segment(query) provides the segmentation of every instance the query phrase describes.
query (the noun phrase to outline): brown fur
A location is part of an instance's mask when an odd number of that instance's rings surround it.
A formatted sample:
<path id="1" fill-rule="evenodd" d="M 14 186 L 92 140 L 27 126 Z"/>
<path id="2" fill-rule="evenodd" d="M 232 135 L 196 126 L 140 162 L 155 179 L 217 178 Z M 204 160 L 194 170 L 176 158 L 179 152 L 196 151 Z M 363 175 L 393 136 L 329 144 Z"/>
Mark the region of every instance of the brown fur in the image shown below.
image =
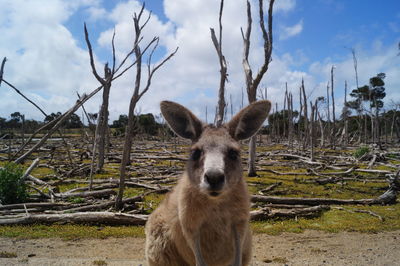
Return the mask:
<path id="1" fill-rule="evenodd" d="M 249 226 L 250 199 L 246 184 L 242 176 L 240 153 L 237 159 L 228 156 L 229 151 L 239 151 L 240 147 L 238 140 L 253 135 L 258 129 L 267 116 L 270 105 L 266 100 L 242 110 L 225 126 L 218 128 L 203 126 L 199 120 L 184 107 L 170 102 L 163 102 L 161 106 L 164 116 L 171 127 L 178 135 L 192 139 L 193 143 L 191 150 L 201 149 L 202 153 L 198 160 L 189 159 L 184 173 L 177 184 L 160 205 L 150 216 L 146 226 L 146 255 L 149 265 L 180 265 L 236 265 L 249 265 L 251 257 L 251 234 Z M 201 177 L 204 173 L 203 165 L 205 156 L 212 152 L 225 155 L 224 162 L 225 185 L 218 197 L 212 197 L 199 187 Z"/>

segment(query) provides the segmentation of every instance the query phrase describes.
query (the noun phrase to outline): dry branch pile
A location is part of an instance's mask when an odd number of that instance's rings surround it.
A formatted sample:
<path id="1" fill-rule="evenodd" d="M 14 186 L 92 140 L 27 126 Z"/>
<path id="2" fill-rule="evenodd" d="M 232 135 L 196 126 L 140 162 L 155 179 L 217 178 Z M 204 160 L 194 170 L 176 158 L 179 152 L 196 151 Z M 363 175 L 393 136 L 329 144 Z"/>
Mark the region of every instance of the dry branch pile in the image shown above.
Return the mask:
<path id="1" fill-rule="evenodd" d="M 90 160 L 81 158 L 81 153 L 90 152 L 90 140 L 86 141 L 76 138 L 68 138 L 70 153 L 66 152 L 64 144 L 58 142 L 46 144 L 35 156 L 42 159 L 33 161 L 23 177 L 31 189 L 30 202 L 25 203 L 0 206 L 0 224 L 60 223 L 111 224 L 129 224 L 134 225 L 143 224 L 155 205 L 146 201 L 146 196 L 167 193 L 176 182 L 183 168 L 186 155 L 186 143 L 150 141 L 138 141 L 131 154 L 131 162 L 126 168 L 128 175 L 124 186 L 135 190 L 137 195 L 123 199 L 123 212 L 115 212 L 115 195 L 120 181 L 117 177 L 118 165 L 114 163 L 121 161 L 122 142 L 120 138 L 112 138 L 113 149 L 105 158 L 105 170 L 93 179 L 92 190 L 89 191 L 88 169 L 90 169 Z M 258 162 L 258 172 L 262 174 L 256 180 L 248 179 L 249 187 L 253 193 L 252 200 L 254 208 L 251 214 L 251 220 L 266 220 L 276 218 L 285 219 L 317 216 L 330 209 L 332 205 L 363 205 L 396 203 L 400 182 L 396 173 L 398 165 L 392 160 L 390 164 L 382 159 L 391 152 L 377 156 L 373 163 L 369 160 L 356 160 L 351 156 L 340 155 L 323 152 L 316 154 L 313 163 L 309 159 L 309 154 L 286 150 L 285 154 L 280 151 L 260 152 Z M 346 187 L 349 182 L 357 182 L 382 184 L 388 180 L 389 184 L 380 194 L 367 198 L 349 199 L 322 197 L 312 197 L 305 195 L 286 197 L 290 194 L 285 182 L 291 178 L 295 183 L 321 186 L 340 185 Z M 34 168 L 51 169 L 54 173 L 35 177 Z M 276 181 L 267 185 L 262 175 L 273 177 Z M 387 170 L 372 169 L 372 165 L 385 165 Z M 69 155 L 74 163 L 70 163 Z"/>

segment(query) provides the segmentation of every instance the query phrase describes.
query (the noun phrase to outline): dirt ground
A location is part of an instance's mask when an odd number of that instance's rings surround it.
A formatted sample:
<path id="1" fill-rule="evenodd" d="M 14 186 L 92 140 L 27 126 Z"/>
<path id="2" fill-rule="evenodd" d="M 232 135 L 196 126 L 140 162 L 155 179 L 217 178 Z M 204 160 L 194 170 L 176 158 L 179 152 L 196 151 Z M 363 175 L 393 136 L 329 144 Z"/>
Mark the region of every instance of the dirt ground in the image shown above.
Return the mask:
<path id="1" fill-rule="evenodd" d="M 400 231 L 366 234 L 350 232 L 334 233 L 325 233 L 317 231 L 307 231 L 301 234 L 287 233 L 276 236 L 261 234 L 254 235 L 253 242 L 253 265 L 390 265 L 400 265 L 400 253 L 398 249 L 400 242 Z M 18 257 L 12 258 L 0 258 L 0 265 L 86 265 L 144 265 L 144 238 L 119 238 L 74 240 L 48 239 L 20 240 L 9 238 L 0 238 L 0 251 L 1 257 L 9 255 Z"/>

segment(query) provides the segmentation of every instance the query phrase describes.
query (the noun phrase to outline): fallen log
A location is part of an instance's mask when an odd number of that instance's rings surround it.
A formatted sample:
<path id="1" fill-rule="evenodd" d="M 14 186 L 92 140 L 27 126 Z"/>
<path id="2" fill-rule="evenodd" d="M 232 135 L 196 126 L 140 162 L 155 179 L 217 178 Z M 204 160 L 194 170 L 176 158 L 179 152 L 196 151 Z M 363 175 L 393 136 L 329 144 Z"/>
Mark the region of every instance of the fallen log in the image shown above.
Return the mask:
<path id="1" fill-rule="evenodd" d="M 270 169 L 261 169 L 258 171 L 263 172 L 268 172 L 272 173 L 276 175 L 310 175 L 310 173 L 308 172 L 280 172 Z"/>
<path id="2" fill-rule="evenodd" d="M 308 217 L 313 217 L 319 215 L 323 211 L 331 210 L 330 209 L 330 207 L 325 205 L 320 205 L 311 207 L 304 208 L 282 209 L 272 209 L 268 207 L 257 210 L 251 211 L 250 216 L 252 221 L 253 220 L 264 220 L 274 218 L 285 218 Z"/>
<path id="3" fill-rule="evenodd" d="M 14 204 L 2 205 L 0 206 L 0 210 L 20 209 L 29 208 L 50 208 L 50 209 L 54 208 L 58 208 L 72 205 L 69 203 L 58 203 L 38 202 L 33 202 L 31 203 L 22 203 Z"/>
<path id="4" fill-rule="evenodd" d="M 22 217 L 11 218 L 5 219 L 0 219 L 0 225 L 14 225 L 42 223 L 45 224 L 59 223 L 90 224 L 99 224 L 122 225 L 143 225 L 146 223 L 148 216 L 146 215 L 136 215 L 119 213 L 107 212 L 77 212 L 79 213 L 55 214 L 30 214 L 26 216 Z"/>
<path id="5" fill-rule="evenodd" d="M 355 205 L 360 204 L 364 205 L 373 204 L 376 199 L 362 199 L 358 200 L 350 199 L 344 199 L 322 198 L 304 198 L 282 197 L 267 196 L 257 195 L 252 195 L 251 200 L 253 202 L 263 202 L 277 204 L 282 204 L 305 205 L 313 206 L 324 205 L 334 205 L 351 204 Z"/>
<path id="6" fill-rule="evenodd" d="M 270 192 L 276 188 L 277 187 L 283 184 L 281 183 L 283 182 L 277 182 L 273 184 L 264 189 L 260 190 L 259 192 L 261 195 L 266 194 L 269 192 Z"/>
<path id="7" fill-rule="evenodd" d="M 103 189 L 105 190 L 91 191 L 78 192 L 70 193 L 56 193 L 55 196 L 59 198 L 63 198 L 82 197 L 96 197 L 94 198 L 106 197 L 111 195 L 115 195 L 118 193 L 114 190 L 112 189 Z"/>
<path id="8" fill-rule="evenodd" d="M 74 208 L 67 209 L 61 212 L 65 213 L 78 212 L 87 211 L 102 210 L 113 206 L 114 204 L 115 206 L 115 201 L 108 201 L 108 202 L 90 205 L 83 206 Z M 140 195 L 135 197 L 124 199 L 122 201 L 123 204 L 133 204 L 136 202 L 143 200 L 143 195 Z"/>

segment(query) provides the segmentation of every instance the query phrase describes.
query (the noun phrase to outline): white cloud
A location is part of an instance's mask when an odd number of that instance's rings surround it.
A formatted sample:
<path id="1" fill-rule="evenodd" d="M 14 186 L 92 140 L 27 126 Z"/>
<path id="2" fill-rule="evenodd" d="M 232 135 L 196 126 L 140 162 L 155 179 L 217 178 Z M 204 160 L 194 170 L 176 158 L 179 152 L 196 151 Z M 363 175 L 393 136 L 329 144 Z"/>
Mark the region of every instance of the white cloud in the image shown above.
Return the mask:
<path id="1" fill-rule="evenodd" d="M 89 68 L 87 52 L 78 47 L 76 41 L 68 29 L 64 25 L 68 18 L 79 8 L 97 3 L 94 1 L 46 1 L 7 1 L 0 12 L 1 21 L 0 28 L 2 35 L 2 42 L 0 42 L 0 55 L 8 57 L 6 65 L 4 78 L 12 83 L 24 93 L 39 100 L 39 104 L 47 113 L 66 110 L 68 103 L 72 103 L 76 100 L 75 91 L 86 91 L 95 86 Z M 13 97 L 18 103 L 11 110 L 9 106 L 1 105 L 0 110 L 2 116 L 6 116 L 13 109 L 29 110 L 26 114 L 37 119 L 42 119 L 42 114 L 13 92 Z M 1 88 L 0 98 L 9 93 L 10 88 Z"/>
<path id="2" fill-rule="evenodd" d="M 298 23 L 292 26 L 283 27 L 280 29 L 279 38 L 281 40 L 285 40 L 297 35 L 301 33 L 303 29 L 303 20 L 300 20 Z"/>
<path id="3" fill-rule="evenodd" d="M 89 15 L 88 21 L 94 22 L 104 18 L 106 16 L 107 12 L 104 8 L 100 7 L 92 6 L 88 8 L 87 7 L 87 11 Z"/>
<path id="4" fill-rule="evenodd" d="M 274 11 L 277 12 L 281 11 L 283 12 L 287 12 L 291 11 L 295 8 L 296 4 L 296 0 L 278 0 L 280 1 L 275 1 L 274 6 Z"/>

